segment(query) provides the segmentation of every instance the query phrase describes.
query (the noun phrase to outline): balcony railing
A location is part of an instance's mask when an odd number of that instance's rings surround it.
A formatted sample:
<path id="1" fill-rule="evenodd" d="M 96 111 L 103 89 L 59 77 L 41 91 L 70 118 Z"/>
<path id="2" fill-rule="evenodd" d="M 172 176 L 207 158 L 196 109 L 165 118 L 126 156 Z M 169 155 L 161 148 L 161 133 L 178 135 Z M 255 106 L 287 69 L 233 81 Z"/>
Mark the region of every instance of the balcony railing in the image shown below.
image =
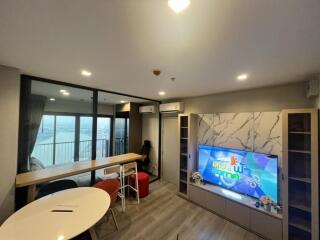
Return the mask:
<path id="1" fill-rule="evenodd" d="M 75 152 L 76 142 L 72 142 L 50 143 L 40 144 L 36 144 L 33 151 L 32 156 L 38 159 L 46 166 L 68 163 L 76 161 Z M 97 139 L 96 144 L 96 159 L 101 159 L 110 156 L 110 139 Z M 79 141 L 79 161 L 83 161 L 92 159 L 92 140 L 87 140 L 83 141 Z M 115 144 L 114 155 L 118 155 L 127 152 L 126 148 L 127 144 L 127 138 L 115 138 Z"/>

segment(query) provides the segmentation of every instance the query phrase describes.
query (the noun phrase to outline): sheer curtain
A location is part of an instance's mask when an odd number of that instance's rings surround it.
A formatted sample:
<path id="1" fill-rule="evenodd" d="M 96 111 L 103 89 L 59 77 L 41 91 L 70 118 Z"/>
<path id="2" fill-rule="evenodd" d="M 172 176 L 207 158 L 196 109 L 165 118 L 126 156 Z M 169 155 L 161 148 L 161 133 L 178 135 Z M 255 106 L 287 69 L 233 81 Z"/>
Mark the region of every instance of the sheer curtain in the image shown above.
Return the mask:
<path id="1" fill-rule="evenodd" d="M 47 98 L 48 97 L 37 95 L 32 94 L 30 97 L 30 106 L 31 106 L 28 116 L 29 133 L 28 140 L 28 163 L 29 169 L 30 171 L 30 166 L 31 154 L 33 151 L 37 137 L 39 128 L 41 123 L 41 121 L 44 111 Z"/>

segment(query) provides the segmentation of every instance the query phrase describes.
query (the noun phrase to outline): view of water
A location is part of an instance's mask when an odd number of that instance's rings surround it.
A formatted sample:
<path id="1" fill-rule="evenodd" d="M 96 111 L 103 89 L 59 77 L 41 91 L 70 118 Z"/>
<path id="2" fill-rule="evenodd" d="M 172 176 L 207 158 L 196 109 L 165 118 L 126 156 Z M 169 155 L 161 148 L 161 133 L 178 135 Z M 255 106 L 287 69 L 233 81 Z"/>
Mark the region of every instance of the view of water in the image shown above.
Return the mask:
<path id="1" fill-rule="evenodd" d="M 60 164 L 73 162 L 75 158 L 74 153 L 75 146 L 76 116 L 64 116 L 44 115 L 41 122 L 39 129 L 35 146 L 32 153 L 32 156 L 38 159 L 46 166 L 52 165 L 55 158 L 55 164 Z M 79 136 L 80 140 L 79 145 L 79 160 L 90 160 L 92 153 L 92 117 L 87 117 L 81 116 L 79 126 L 80 133 Z M 106 156 L 108 152 L 110 141 L 110 134 L 111 118 L 98 118 L 97 123 L 97 158 Z M 125 137 L 124 119 L 120 119 L 116 121 L 115 130 L 115 138 Z M 55 152 L 53 151 L 55 146 Z"/>

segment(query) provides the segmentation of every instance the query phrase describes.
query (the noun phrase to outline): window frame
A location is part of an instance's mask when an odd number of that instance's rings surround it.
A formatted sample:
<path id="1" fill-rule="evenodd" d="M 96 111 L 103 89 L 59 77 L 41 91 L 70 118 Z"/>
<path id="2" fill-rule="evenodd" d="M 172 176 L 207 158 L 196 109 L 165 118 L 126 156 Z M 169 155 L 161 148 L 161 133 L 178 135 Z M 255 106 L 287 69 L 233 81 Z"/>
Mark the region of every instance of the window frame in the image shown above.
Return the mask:
<path id="1" fill-rule="evenodd" d="M 121 96 L 136 98 L 161 104 L 162 102 L 158 100 L 143 97 L 112 91 L 84 86 L 50 79 L 38 77 L 30 75 L 22 74 L 20 80 L 20 110 L 19 133 L 18 165 L 17 170 L 18 173 L 26 172 L 30 169 L 28 169 L 24 160 L 26 156 L 25 155 L 27 149 L 26 142 L 28 135 L 28 130 L 26 126 L 26 120 L 27 110 L 29 106 L 28 102 L 31 91 L 31 82 L 34 81 L 44 82 L 53 84 L 57 84 L 63 86 L 67 86 L 80 89 L 89 90 L 93 92 L 93 100 L 92 105 L 93 109 L 92 114 L 93 119 L 92 138 L 92 160 L 96 160 L 96 148 L 97 126 L 97 116 L 107 116 L 109 115 L 98 114 L 98 92 L 102 92 L 120 95 Z M 161 124 L 162 118 L 159 112 L 159 120 L 158 143 L 158 176 L 153 180 L 155 181 L 161 178 Z M 95 180 L 95 173 L 93 170 L 91 173 L 91 182 L 93 183 Z M 114 120 L 115 116 L 111 116 L 113 117 L 112 126 L 112 135 L 114 128 Z M 114 150 L 112 146 L 112 155 Z M 113 140 L 113 134 L 112 137 Z"/>

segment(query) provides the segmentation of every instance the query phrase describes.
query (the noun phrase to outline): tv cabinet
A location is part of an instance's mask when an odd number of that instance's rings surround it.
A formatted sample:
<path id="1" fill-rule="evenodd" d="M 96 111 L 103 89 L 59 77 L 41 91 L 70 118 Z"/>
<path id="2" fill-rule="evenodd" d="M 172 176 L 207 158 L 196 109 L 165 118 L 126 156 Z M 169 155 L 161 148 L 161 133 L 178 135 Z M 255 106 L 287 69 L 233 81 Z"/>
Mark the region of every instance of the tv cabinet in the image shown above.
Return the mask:
<path id="1" fill-rule="evenodd" d="M 184 198 L 188 198 L 189 194 L 189 181 L 191 174 L 196 168 L 195 163 L 196 165 L 197 139 L 197 122 L 198 116 L 195 114 L 179 114 L 178 117 L 180 146 L 179 149 L 180 152 L 179 157 L 179 179 L 178 194 Z"/>
<path id="2" fill-rule="evenodd" d="M 284 198 L 283 204 L 284 214 L 284 240 L 319 240 L 319 202 L 318 191 L 319 187 L 318 170 L 318 109 L 296 109 L 294 110 L 283 110 L 283 156 Z"/>
<path id="3" fill-rule="evenodd" d="M 268 212 L 263 208 L 256 208 L 255 205 L 256 200 L 250 197 L 235 193 L 211 184 L 197 185 L 190 183 L 189 186 L 189 200 L 223 217 L 241 226 L 246 229 L 255 233 L 267 239 L 274 240 L 282 240 L 282 233 L 283 229 L 282 220 L 282 214 L 275 211 Z"/>

